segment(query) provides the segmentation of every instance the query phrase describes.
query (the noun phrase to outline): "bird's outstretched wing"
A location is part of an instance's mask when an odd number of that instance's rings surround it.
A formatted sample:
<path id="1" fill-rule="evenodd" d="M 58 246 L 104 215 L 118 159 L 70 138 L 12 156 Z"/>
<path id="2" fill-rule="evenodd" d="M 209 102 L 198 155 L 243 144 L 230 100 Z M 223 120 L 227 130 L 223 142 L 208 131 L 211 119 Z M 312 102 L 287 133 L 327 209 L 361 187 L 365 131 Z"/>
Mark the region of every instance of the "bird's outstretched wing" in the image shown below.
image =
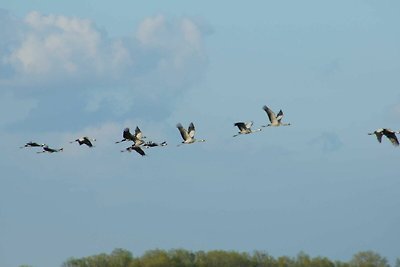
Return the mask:
<path id="1" fill-rule="evenodd" d="M 282 119 L 284 115 L 282 110 L 280 110 L 277 115 L 276 118 L 276 119 L 279 123 Z"/>
<path id="2" fill-rule="evenodd" d="M 81 142 L 85 144 L 89 147 L 93 147 L 93 145 L 89 138 L 85 136 L 84 138 L 83 136 L 83 142 Z"/>
<path id="3" fill-rule="evenodd" d="M 375 134 L 379 143 L 383 142 L 382 141 L 382 139 L 383 133 L 377 133 Z"/>
<path id="4" fill-rule="evenodd" d="M 187 140 L 189 137 L 187 130 L 184 128 L 183 128 L 182 124 L 178 123 L 176 126 L 178 129 L 183 139 L 183 140 Z"/>
<path id="5" fill-rule="evenodd" d="M 140 139 L 142 139 L 143 136 L 141 131 L 139 127 L 137 126 L 135 130 L 135 138 Z"/>
<path id="6" fill-rule="evenodd" d="M 134 150 L 142 156 L 145 156 L 146 155 L 142 148 L 138 146 L 132 146 L 133 151 Z"/>
<path id="7" fill-rule="evenodd" d="M 132 140 L 133 138 L 132 133 L 131 135 L 130 130 L 129 128 L 125 128 L 123 132 L 123 138 L 126 139 Z"/>
<path id="8" fill-rule="evenodd" d="M 277 121 L 277 119 L 275 113 L 269 108 L 265 105 L 264 104 L 263 109 L 266 112 L 271 123 L 276 123 Z"/>
<path id="9" fill-rule="evenodd" d="M 249 129 L 252 127 L 253 123 L 253 121 L 249 121 L 251 122 L 247 122 L 245 125 L 246 128 Z"/>
<path id="10" fill-rule="evenodd" d="M 246 130 L 246 124 L 243 122 L 237 122 L 233 124 L 235 125 L 234 126 L 238 127 L 239 130 L 242 131 Z"/>
<path id="11" fill-rule="evenodd" d="M 394 146 L 399 146 L 399 142 L 395 134 L 395 132 L 389 129 L 384 129 L 383 133 L 391 142 Z"/>
<path id="12" fill-rule="evenodd" d="M 195 134 L 195 127 L 193 123 L 191 122 L 188 128 L 188 133 L 191 138 L 194 138 Z"/>

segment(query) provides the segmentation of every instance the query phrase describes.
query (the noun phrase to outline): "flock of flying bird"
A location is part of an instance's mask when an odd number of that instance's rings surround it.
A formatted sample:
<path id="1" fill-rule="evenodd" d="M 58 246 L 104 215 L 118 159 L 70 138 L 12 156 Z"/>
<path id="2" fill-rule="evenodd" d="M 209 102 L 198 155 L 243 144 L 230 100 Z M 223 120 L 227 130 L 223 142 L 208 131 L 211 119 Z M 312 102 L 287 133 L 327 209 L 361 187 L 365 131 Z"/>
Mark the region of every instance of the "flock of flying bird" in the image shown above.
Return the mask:
<path id="1" fill-rule="evenodd" d="M 125 128 L 122 135 L 123 139 L 114 143 L 119 143 L 127 141 L 133 142 L 132 145 L 120 151 L 123 152 L 130 152 L 134 151 L 143 156 L 147 155 L 142 148 L 147 148 L 159 146 L 166 146 L 167 144 L 165 141 L 160 143 L 149 141 L 144 141 L 145 137 L 142 133 L 139 127 L 136 127 L 134 135 L 131 133 L 129 128 Z M 191 144 L 197 142 L 205 142 L 205 139 L 195 139 L 195 126 L 191 122 L 187 130 L 179 122 L 176 126 L 180 133 L 183 140 L 178 146 L 185 144 Z M 394 146 L 399 146 L 399 142 L 395 134 L 400 134 L 400 131 L 397 132 L 387 128 L 380 128 L 367 135 L 375 135 L 380 144 L 382 141 L 382 137 L 385 136 L 389 139 Z M 264 105 L 263 110 L 267 113 L 270 123 L 261 127 L 267 127 L 271 126 L 275 127 L 282 126 L 288 126 L 292 124 L 288 123 L 284 123 L 281 121 L 284 115 L 282 109 L 276 115 L 271 109 Z M 232 137 L 234 137 L 245 134 L 249 134 L 261 131 L 261 128 L 252 130 L 253 122 L 251 121 L 249 122 L 237 122 L 233 125 L 239 128 L 239 132 Z M 63 151 L 63 148 L 56 149 L 48 147 L 48 145 L 30 141 L 20 148 L 29 147 L 41 147 L 43 150 L 36 153 L 54 153 Z M 86 136 L 84 136 L 70 142 L 71 143 L 77 142 L 80 145 L 85 145 L 89 147 L 94 147 L 93 142 L 97 139 L 92 139 Z"/>

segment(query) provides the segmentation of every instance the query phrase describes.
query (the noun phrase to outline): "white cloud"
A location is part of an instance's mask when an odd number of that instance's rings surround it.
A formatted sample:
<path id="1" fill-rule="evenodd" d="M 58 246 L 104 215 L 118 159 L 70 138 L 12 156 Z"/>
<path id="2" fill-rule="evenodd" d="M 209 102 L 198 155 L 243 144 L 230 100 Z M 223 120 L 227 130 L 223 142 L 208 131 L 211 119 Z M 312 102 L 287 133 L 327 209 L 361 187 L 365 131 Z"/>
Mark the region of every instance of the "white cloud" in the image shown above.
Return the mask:
<path id="1" fill-rule="evenodd" d="M 115 74 L 129 72 L 132 76 L 142 72 L 142 66 L 147 67 L 150 63 L 146 61 L 150 52 L 154 55 L 152 59 L 157 64 L 151 64 L 155 68 L 168 64 L 178 67 L 187 66 L 193 60 L 199 63 L 198 57 L 204 60 L 201 32 L 194 22 L 187 18 L 170 22 L 163 16 L 159 16 L 147 18 L 139 25 L 134 38 L 116 39 L 110 39 L 89 20 L 77 18 L 53 15 L 43 15 L 37 12 L 30 12 L 25 19 L 26 30 L 20 43 L 5 57 L 5 61 L 21 75 L 46 75 L 63 74 L 57 77 L 62 80 L 63 75 L 77 77 L 89 74 L 107 79 L 110 72 Z M 117 81 L 124 78 L 118 77 Z"/>
<path id="2" fill-rule="evenodd" d="M 101 47 L 103 42 L 106 41 L 99 31 L 88 20 L 51 15 L 42 15 L 37 12 L 32 12 L 27 15 L 25 21 L 27 29 L 21 42 L 17 48 L 7 57 L 9 64 L 21 75 L 44 75 L 61 74 L 65 75 L 76 74 L 79 76 L 79 72 L 88 68 L 95 73 L 100 73 L 106 59 L 102 54 Z"/>
<path id="3" fill-rule="evenodd" d="M 137 30 L 136 37 L 142 45 L 147 46 L 158 46 L 163 45 L 162 41 L 163 37 L 167 34 L 166 31 L 167 31 L 165 23 L 165 19 L 164 16 L 158 15 L 158 16 L 147 18 L 142 21 Z"/>
<path id="4" fill-rule="evenodd" d="M 87 19 L 50 14 L 46 15 L 36 12 L 31 12 L 23 19 L 12 24 L 18 29 L 18 38 L 7 33 L 5 44 L 0 44 L 1 65 L 0 86 L 7 90 L 17 90 L 19 95 L 33 95 L 38 98 L 47 92 L 56 90 L 73 91 L 85 96 L 92 94 L 97 96 L 93 99 L 87 98 L 88 105 L 86 111 L 95 111 L 108 105 L 117 106 L 121 103 L 125 108 L 112 108 L 118 114 L 129 111 L 135 101 L 161 103 L 174 98 L 202 78 L 207 61 L 203 43 L 204 35 L 199 26 L 191 18 L 170 19 L 161 15 L 145 18 L 138 26 L 136 31 L 130 36 L 123 36 L 119 38 L 110 38 L 91 21 Z M 6 14 L 0 13 L 0 21 L 5 18 Z M 8 40 L 13 42 L 11 46 Z"/>
<path id="5" fill-rule="evenodd" d="M 192 47 L 198 49 L 196 50 L 201 50 L 201 34 L 198 27 L 194 24 L 194 22 L 186 18 L 184 20 L 183 18 L 181 25 L 183 34 L 185 41 L 189 43 Z"/>

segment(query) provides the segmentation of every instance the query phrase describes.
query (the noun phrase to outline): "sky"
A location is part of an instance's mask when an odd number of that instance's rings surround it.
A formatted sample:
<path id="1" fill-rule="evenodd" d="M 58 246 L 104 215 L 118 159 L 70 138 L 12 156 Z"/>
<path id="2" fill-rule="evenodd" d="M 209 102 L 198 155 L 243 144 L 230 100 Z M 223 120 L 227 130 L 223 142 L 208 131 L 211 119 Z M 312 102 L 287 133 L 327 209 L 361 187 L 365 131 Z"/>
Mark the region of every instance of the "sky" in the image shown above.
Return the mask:
<path id="1" fill-rule="evenodd" d="M 50 1 L 0 1 L 0 182 L 0 266 L 18 266 L 24 264 L 45 267 L 59 266 L 70 257 L 82 257 L 123 248 L 138 256 L 147 250 L 182 248 L 195 251 L 216 249 L 246 251 L 263 250 L 274 256 L 294 256 L 302 250 L 312 256 L 324 256 L 339 260 L 348 260 L 358 251 L 373 250 L 386 257 L 392 263 L 399 257 L 398 242 L 400 235 L 399 193 L 400 181 L 398 166 L 400 151 L 385 139 L 380 144 L 367 133 L 381 127 L 400 131 L 400 1 L 359 1 L 253 1 L 249 2 L 215 1 L 96 1 L 92 0 Z M 113 143 L 122 138 L 122 129 L 140 127 L 149 140 L 169 142 L 167 147 L 147 149 L 144 158 L 135 153 L 119 153 L 129 145 Z M 265 128 L 261 132 L 232 138 L 238 131 L 232 124 L 239 121 L 254 121 L 255 129 L 268 123 L 263 105 L 285 113 L 283 121 L 292 123 L 289 127 Z M 176 147 L 182 141 L 175 124 L 187 126 L 191 121 L 196 125 L 196 137 L 207 142 Z M 31 140 L 65 150 L 61 153 L 39 155 L 36 148 L 18 148 Z M 68 142 L 85 135 L 96 138 L 95 147 L 91 149 Z"/>

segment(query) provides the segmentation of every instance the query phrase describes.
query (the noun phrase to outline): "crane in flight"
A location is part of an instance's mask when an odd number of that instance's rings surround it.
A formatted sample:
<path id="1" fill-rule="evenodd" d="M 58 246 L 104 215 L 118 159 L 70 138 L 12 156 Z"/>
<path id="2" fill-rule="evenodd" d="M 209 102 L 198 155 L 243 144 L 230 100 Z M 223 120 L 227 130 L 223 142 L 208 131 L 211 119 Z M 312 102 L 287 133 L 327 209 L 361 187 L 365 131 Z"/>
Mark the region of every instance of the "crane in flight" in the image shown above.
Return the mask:
<path id="1" fill-rule="evenodd" d="M 282 110 L 279 111 L 277 115 L 268 107 L 265 104 L 263 107 L 263 110 L 267 113 L 270 123 L 266 125 L 262 126 L 263 127 L 276 126 L 274 127 L 283 126 L 288 126 L 292 124 L 288 123 L 282 123 L 281 121 L 284 115 Z"/>
<path id="2" fill-rule="evenodd" d="M 44 150 L 36 153 L 55 153 L 63 151 L 63 148 L 57 149 L 51 148 L 47 146 L 49 145 L 45 145 L 42 147 L 43 149 Z"/>
<path id="3" fill-rule="evenodd" d="M 191 144 L 195 142 L 204 142 L 207 140 L 203 139 L 195 139 L 195 127 L 193 123 L 194 122 L 191 122 L 187 130 L 183 127 L 181 123 L 178 123 L 176 126 L 178 129 L 180 133 L 183 140 L 181 144 L 178 145 L 178 146 L 182 144 Z"/>
<path id="4" fill-rule="evenodd" d="M 392 130 L 387 128 L 380 128 L 376 130 L 373 132 L 367 134 L 370 135 L 375 135 L 379 143 L 383 142 L 382 141 L 382 136 L 386 136 L 391 142 L 394 146 L 399 146 L 399 142 L 396 136 L 396 133 L 399 134 L 400 132 L 396 132 Z"/>
<path id="5" fill-rule="evenodd" d="M 70 142 L 71 143 L 77 142 L 79 145 L 83 145 L 83 144 L 88 146 L 89 147 L 93 147 L 93 145 L 92 141 L 96 141 L 96 139 L 92 138 L 92 139 L 86 136 L 82 137 L 81 137 L 75 140 Z"/>
<path id="6" fill-rule="evenodd" d="M 30 147 L 43 147 L 46 145 L 44 144 L 40 144 L 36 142 L 30 141 L 31 142 L 27 142 L 24 146 L 19 147 L 21 148 Z"/>
<path id="7" fill-rule="evenodd" d="M 258 132 L 262 130 L 263 129 L 259 129 L 253 130 L 251 128 L 253 124 L 253 121 L 251 121 L 246 123 L 244 122 L 238 122 L 234 123 L 234 126 L 238 127 L 239 131 L 237 134 L 233 135 L 233 137 L 244 134 L 248 134 Z"/>

